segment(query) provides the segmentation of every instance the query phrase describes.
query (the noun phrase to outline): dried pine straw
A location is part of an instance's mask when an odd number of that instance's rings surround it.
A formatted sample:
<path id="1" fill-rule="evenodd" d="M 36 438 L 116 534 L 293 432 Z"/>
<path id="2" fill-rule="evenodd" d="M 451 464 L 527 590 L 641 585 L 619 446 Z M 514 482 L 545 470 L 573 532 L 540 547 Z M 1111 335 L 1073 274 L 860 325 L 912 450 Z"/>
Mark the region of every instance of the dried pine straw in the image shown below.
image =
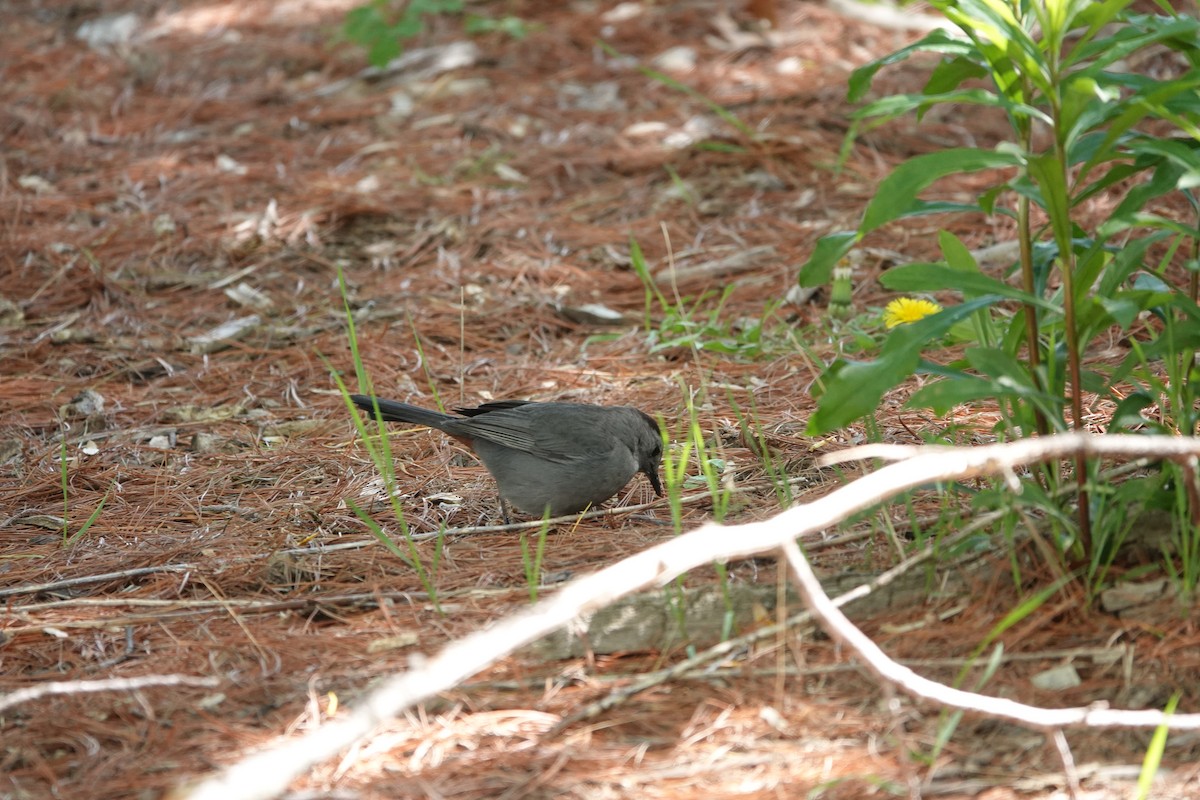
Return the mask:
<path id="1" fill-rule="evenodd" d="M 981 113 L 897 124 L 858 145 L 840 176 L 833 171 L 847 119 L 843 88 L 849 69 L 897 46 L 903 38 L 813 4 L 779 2 L 783 25 L 774 47 L 723 46 L 713 22 L 728 3 L 646 4 L 643 19 L 611 24 L 573 3 L 482 4 L 487 12 L 531 21 L 527 40 L 481 35 L 476 65 L 415 84 L 355 81 L 362 52 L 329 44 L 345 7 L 241 3 L 235 10 L 190 3 L 160 9 L 114 0 L 102 12 L 134 11 L 157 35 L 94 51 L 73 33 L 101 10 L 19 3 L 3 12 L 7 48 L 0 98 L 6 158 L 1 186 L 0 297 L 20 311 L 0 331 L 0 694 L 60 681 L 183 675 L 218 678 L 219 688 L 179 686 L 48 696 L 0 711 L 0 796 L 155 798 L 277 738 L 318 726 L 377 679 L 529 602 L 517 533 L 448 536 L 436 578 L 441 615 L 414 572 L 376 543 L 345 503 L 353 498 L 388 526 L 376 479 L 323 362 L 353 375 L 335 269 L 343 265 L 364 361 L 380 394 L 432 404 L 431 384 L 449 404 L 512 397 L 629 404 L 660 413 L 679 432 L 685 417 L 680 385 L 709 388 L 699 418 L 739 483 L 735 519 L 765 518 L 777 507 L 774 493 L 728 399 L 755 410 L 799 497 L 820 495 L 843 478 L 812 466 L 813 454 L 862 437 L 861 429 L 816 441 L 804 435 L 812 384 L 835 344 L 814 332 L 820 304 L 777 312 L 802 341 L 750 362 L 681 348 L 651 353 L 641 327 L 600 328 L 563 317 L 554 306 L 601 303 L 641 322 L 645 291 L 627 262 L 631 236 L 657 271 L 672 251 L 686 297 L 735 285 L 721 318 L 754 318 L 786 292 L 818 235 L 855 224 L 876 183 L 894 164 L 968 134 L 986 146 L 1001 127 Z M 847 666 L 827 640 L 799 633 L 730 656 L 717 677 L 694 675 L 637 695 L 601 718 L 546 737 L 559 719 L 682 654 L 658 649 L 552 662 L 514 656 L 310 774 L 294 792 L 364 797 L 794 797 L 821 786 L 825 798 L 872 796 L 926 774 L 905 753 L 930 747 L 939 720 L 925 708 L 889 712 L 878 688 Z M 1172 687 L 1197 687 L 1195 622 L 1175 617 L 1152 629 L 1050 605 L 1015 630 L 1009 647 L 1032 653 L 1123 639 L 1138 643 L 1137 682 L 1103 668 L 1054 703 L 1110 698 L 1159 704 Z M 493 482 L 441 434 L 414 431 L 394 437 L 410 523 L 419 533 L 497 523 Z M 963 657 L 1021 597 L 998 560 L 993 581 L 962 597 L 879 615 L 863 623 L 898 658 Z M 945 797 L 1048 774 L 1032 796 L 1055 784 L 1057 754 L 1017 730 L 968 719 L 942 755 Z M 699 48 L 701 66 L 686 82 L 764 133 L 753 144 L 718 126 L 714 138 L 744 146 L 732 152 L 673 148 L 631 126 L 656 121 L 674 129 L 709 112 L 690 98 L 598 53 L 598 38 L 645 61 L 675 43 Z M 665 505 L 585 520 L 551 533 L 541 574 L 551 586 L 674 535 Z M 854 297 L 860 311 L 887 302 L 876 280 L 895 251 L 914 259 L 935 257 L 936 229 L 947 226 L 974 248 L 1011 237 L 1005 221 L 934 219 L 874 233 Z M 888 567 L 893 546 L 867 521 L 860 540 L 819 551 L 817 564 L 830 573 Z M 882 439 L 915 444 L 943 422 L 901 406 L 915 385 L 889 396 L 877 422 Z M 1078 762 L 1137 763 L 1144 743 L 1108 734 L 1072 738 Z M 1047 665 L 1031 660 L 997 674 L 988 691 L 1026 692 L 1028 675 Z M 956 419 L 965 437 L 990 438 L 995 412 L 985 409 Z M 732 582 L 774 582 L 773 563 L 729 564 Z M 62 437 L 66 437 L 68 535 L 104 506 L 79 539 L 63 544 Z M 422 47 L 461 39 L 454 20 L 433 19 Z M 596 111 L 574 95 L 608 82 L 619 100 Z M 235 320 L 246 326 L 236 340 L 203 346 L 202 337 Z M 622 509 L 653 499 L 640 479 L 612 503 Z M 388 113 L 402 87 L 418 105 L 413 119 Z M 1194 744 L 1167 751 L 1185 782 Z M 938 497 L 916 496 L 912 516 L 941 514 Z M 89 389 L 104 405 L 77 415 L 70 404 Z M 944 191 L 975 193 L 988 176 L 970 176 Z M 686 527 L 708 518 L 705 503 L 684 506 Z M 889 91 L 917 82 L 919 75 L 896 70 Z M 449 491 L 463 499 L 455 510 L 427 499 Z M 1027 581 L 1049 580 L 1020 552 Z M 689 199 L 677 197 L 667 166 L 687 184 Z M 415 546 L 428 563 L 438 544 L 426 538 Z M 688 578 L 689 587 L 716 581 L 711 569 Z M 798 59 L 800 74 L 775 69 L 785 57 Z M 901 531 L 911 509 L 887 510 Z M 345 78 L 349 89 L 325 95 L 318 90 Z"/>

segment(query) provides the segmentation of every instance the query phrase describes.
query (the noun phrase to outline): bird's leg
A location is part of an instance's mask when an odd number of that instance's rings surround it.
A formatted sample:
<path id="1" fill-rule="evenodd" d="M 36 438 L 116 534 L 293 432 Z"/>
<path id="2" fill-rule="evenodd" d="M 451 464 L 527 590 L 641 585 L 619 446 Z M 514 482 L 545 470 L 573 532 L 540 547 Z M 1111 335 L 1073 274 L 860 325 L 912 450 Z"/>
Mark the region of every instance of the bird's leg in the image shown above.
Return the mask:
<path id="1" fill-rule="evenodd" d="M 510 509 L 508 502 L 503 496 L 499 496 L 499 501 L 500 509 L 503 521 L 506 525 L 511 524 Z"/>

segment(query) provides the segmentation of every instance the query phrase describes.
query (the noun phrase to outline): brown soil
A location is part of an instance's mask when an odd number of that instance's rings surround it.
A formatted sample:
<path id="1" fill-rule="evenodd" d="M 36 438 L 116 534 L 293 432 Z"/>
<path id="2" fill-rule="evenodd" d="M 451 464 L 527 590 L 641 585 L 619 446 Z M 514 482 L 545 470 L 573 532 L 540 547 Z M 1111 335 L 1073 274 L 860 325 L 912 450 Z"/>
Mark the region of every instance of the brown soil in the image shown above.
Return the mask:
<path id="1" fill-rule="evenodd" d="M 456 17 L 434 19 L 414 48 L 473 43 L 472 63 L 453 70 L 362 79 L 363 53 L 334 35 L 349 3 L 14 2 L 0 11 L 6 41 L 0 63 L 0 298 L 9 303 L 0 337 L 0 693 L 67 681 L 181 675 L 216 679 L 217 684 L 43 696 L 0 711 L 0 798 L 156 798 L 281 737 L 301 736 L 354 702 L 375 680 L 529 602 L 518 533 L 456 534 L 456 529 L 498 522 L 491 478 L 443 435 L 410 432 L 393 438 L 409 524 L 420 533 L 450 527 L 436 578 L 440 615 L 415 572 L 377 543 L 347 504 L 353 500 L 396 531 L 330 370 L 354 385 L 339 266 L 365 366 L 381 395 L 433 406 L 433 389 L 450 405 L 513 397 L 638 405 L 683 432 L 686 393 L 741 487 L 731 520 L 765 518 L 779 506 L 759 461 L 738 433 L 735 406 L 754 409 L 805 500 L 854 475 L 812 468 L 813 454 L 861 439 L 861 429 L 817 441 L 803 435 L 813 381 L 842 341 L 824 320 L 823 301 L 778 307 L 819 235 L 854 226 L 878 181 L 903 159 L 947 146 L 997 142 L 1004 120 L 972 109 L 901 122 L 856 142 L 842 171 L 834 169 L 852 111 L 844 92 L 850 70 L 913 39 L 808 2 L 750 3 L 779 11 L 779 30 L 768 43 L 736 2 L 647 3 L 631 20 L 604 19 L 615 3 L 519 1 L 471 4 L 483 14 L 524 19 L 529 35 L 464 37 Z M 944 722 L 934 707 L 896 702 L 821 636 L 799 634 L 727 657 L 720 675 L 672 681 L 550 737 L 557 720 L 684 652 L 652 648 L 556 662 L 514 655 L 294 783 L 294 797 L 848 797 L 904 796 L 923 781 L 926 797 L 1061 797 L 1062 762 L 1044 735 L 968 716 L 931 766 L 925 761 Z M 1066 600 L 1053 600 L 1000 637 L 1007 650 L 1030 658 L 1006 663 L 982 690 L 1039 704 L 1159 707 L 1181 691 L 1180 711 L 1200 706 L 1196 621 L 1167 602 L 1151 620 L 1117 619 Z M 1021 587 L 999 553 L 993 579 L 970 593 L 856 620 L 897 659 L 966 659 L 1007 611 L 1053 579 L 1023 550 Z M 771 345 L 753 359 L 679 346 L 653 349 L 642 324 L 646 291 L 629 264 L 633 238 L 656 274 L 679 270 L 675 290 L 708 314 L 729 286 L 721 320 L 768 319 Z M 552 585 L 674 536 L 663 505 L 554 530 L 541 574 Z M 868 328 L 886 297 L 874 279 L 894 258 L 936 258 L 936 231 L 947 226 L 974 248 L 1010 238 L 1005 220 L 955 218 L 896 224 L 870 237 L 854 300 Z M 1126 797 L 1151 733 L 1068 732 L 1089 796 Z M 694 49 L 698 65 L 676 78 L 759 132 L 752 142 L 694 98 L 637 70 L 673 45 Z M 1155 798 L 1198 796 L 1196 737 L 1173 737 Z M 886 567 L 896 553 L 883 533 L 814 557 L 825 573 Z M 1076 658 L 1083 684 L 1057 694 L 1033 689 L 1029 678 L 1079 651 L 1127 646 L 1131 661 Z M 939 421 L 900 406 L 909 386 L 884 402 L 875 435 L 915 444 Z M 122 12 L 138 15 L 133 41 L 94 48 L 75 36 L 82 24 Z M 593 302 L 624 313 L 633 324 L 604 327 L 563 312 Z M 878 92 L 919 89 L 921 62 L 884 72 Z M 768 561 L 730 564 L 732 582 L 775 581 Z M 618 508 L 653 499 L 641 477 L 610 504 Z M 966 433 L 989 439 L 992 414 L 960 419 Z M 974 175 L 940 189 L 971 195 L 990 177 Z M 926 662 L 921 672 L 951 683 L 958 665 Z M 707 520 L 708 508 L 686 506 L 686 526 Z M 914 500 L 917 515 L 940 508 L 934 497 Z M 712 570 L 687 578 L 690 587 L 714 581 Z M 438 546 L 427 539 L 417 549 L 428 563 Z"/>

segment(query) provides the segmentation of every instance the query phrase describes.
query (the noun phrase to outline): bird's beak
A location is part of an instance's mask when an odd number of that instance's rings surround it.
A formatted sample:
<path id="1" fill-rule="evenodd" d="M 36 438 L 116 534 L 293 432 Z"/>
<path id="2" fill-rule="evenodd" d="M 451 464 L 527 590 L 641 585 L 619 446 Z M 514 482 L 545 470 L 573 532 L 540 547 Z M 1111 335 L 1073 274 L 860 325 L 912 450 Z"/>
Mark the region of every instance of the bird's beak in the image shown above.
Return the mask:
<path id="1" fill-rule="evenodd" d="M 644 472 L 649 479 L 658 497 L 659 496 L 663 496 L 663 490 L 657 470 L 649 470 Z"/>

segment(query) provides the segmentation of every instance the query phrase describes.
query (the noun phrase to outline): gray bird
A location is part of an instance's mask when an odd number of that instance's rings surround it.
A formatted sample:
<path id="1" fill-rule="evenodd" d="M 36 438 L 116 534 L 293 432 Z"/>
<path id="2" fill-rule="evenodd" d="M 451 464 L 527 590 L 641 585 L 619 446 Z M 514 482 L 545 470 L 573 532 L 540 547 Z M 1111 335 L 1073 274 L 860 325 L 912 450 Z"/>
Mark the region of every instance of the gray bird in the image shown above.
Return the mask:
<path id="1" fill-rule="evenodd" d="M 635 408 L 552 402 L 503 401 L 487 403 L 474 408 L 457 408 L 458 417 L 403 403 L 353 394 L 350 399 L 373 418 L 377 402 L 381 420 L 415 424 L 435 428 L 469 445 L 497 482 L 501 500 L 530 515 L 541 516 L 548 507 L 551 516 L 571 514 L 602 504 L 623 488 L 636 473 L 644 472 L 658 496 L 663 494 L 658 472 L 662 453 L 662 439 L 658 425 L 652 418 Z"/>

